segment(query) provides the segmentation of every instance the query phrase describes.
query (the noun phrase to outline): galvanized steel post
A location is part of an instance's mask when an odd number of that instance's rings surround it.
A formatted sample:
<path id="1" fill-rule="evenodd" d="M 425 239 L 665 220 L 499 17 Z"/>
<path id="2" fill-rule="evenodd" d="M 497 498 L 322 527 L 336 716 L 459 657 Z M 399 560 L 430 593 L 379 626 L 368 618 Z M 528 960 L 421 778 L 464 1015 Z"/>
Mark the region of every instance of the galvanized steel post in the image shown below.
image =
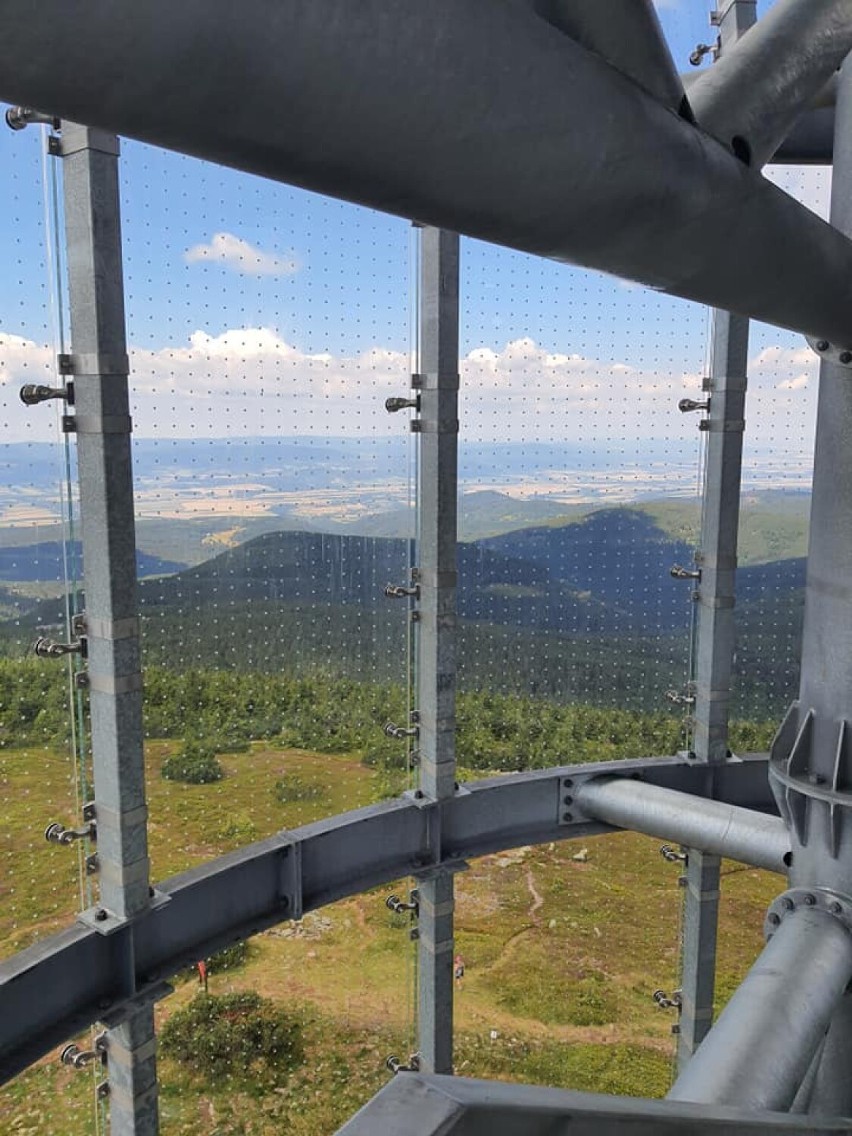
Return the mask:
<path id="1" fill-rule="evenodd" d="M 777 795 L 788 812 L 793 828 L 792 884 L 819 885 L 852 895 L 852 818 L 850 728 L 852 721 L 852 437 L 852 374 L 849 366 L 823 360 L 820 371 L 799 705 L 792 718 L 799 731 L 791 749 L 780 734 L 774 747 L 771 776 Z M 849 1075 L 849 1055 L 852 1042 L 852 995 L 846 994 L 832 1021 L 815 1078 L 809 1112 L 837 1115 L 852 1113 L 852 1080 Z M 852 57 L 841 68 L 837 97 L 831 208 L 831 222 L 845 234 L 852 232 Z"/>
<path id="2" fill-rule="evenodd" d="M 707 442 L 702 513 L 700 565 L 701 576 L 698 592 L 693 750 L 697 760 L 712 765 L 726 760 L 728 749 L 728 726 L 731 676 L 735 641 L 734 606 L 749 328 L 749 319 L 716 309 L 713 319 L 711 367 L 708 381 L 709 409 L 702 426 L 706 429 Z M 678 1066 L 682 1070 L 712 1025 L 720 877 L 720 857 L 690 849 L 685 875 L 681 988 L 682 1004 L 678 1041 Z M 722 51 L 733 44 L 756 21 L 755 0 L 731 0 L 717 15 Z"/>
<path id="3" fill-rule="evenodd" d="M 115 135 L 65 122 L 61 140 L 72 352 L 66 368 L 73 374 L 75 414 L 66 420 L 77 439 L 86 610 L 84 630 L 87 647 L 100 897 L 97 909 L 87 914 L 95 927 L 115 934 L 117 964 L 127 996 L 135 994 L 132 942 L 121 930 L 122 924 L 147 910 L 150 904 L 143 749 L 142 698 L 128 384 L 118 178 L 119 143 Z M 111 1130 L 115 1136 L 153 1136 L 158 1130 L 153 1009 L 148 1005 L 108 1032 Z"/>
<path id="4" fill-rule="evenodd" d="M 418 536 L 419 585 L 420 593 L 417 659 L 417 692 L 419 719 L 420 790 L 426 803 L 453 797 L 456 775 L 455 738 L 456 655 L 458 371 L 459 282 L 459 239 L 456 234 L 433 228 L 420 229 L 420 264 L 419 429 L 420 490 Z M 453 924 L 454 894 L 453 875 L 439 864 L 419 882 L 419 1014 L 418 1021 L 420 1068 L 426 1072 L 451 1073 L 453 1058 Z M 440 815 L 436 809 L 432 823 L 440 825 Z M 433 846 L 440 849 L 440 833 Z"/>

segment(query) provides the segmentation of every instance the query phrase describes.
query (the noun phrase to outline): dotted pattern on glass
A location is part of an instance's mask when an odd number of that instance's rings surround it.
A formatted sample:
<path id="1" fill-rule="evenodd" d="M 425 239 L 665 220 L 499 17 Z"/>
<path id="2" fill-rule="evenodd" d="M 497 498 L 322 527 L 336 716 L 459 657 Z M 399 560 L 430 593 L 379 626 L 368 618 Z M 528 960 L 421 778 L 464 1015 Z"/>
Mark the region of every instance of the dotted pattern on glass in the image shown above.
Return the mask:
<path id="1" fill-rule="evenodd" d="M 819 370 L 819 360 L 803 337 L 761 324 L 752 324 L 743 469 L 743 496 L 740 522 L 734 714 L 748 721 L 760 721 L 765 724 L 750 748 L 765 748 L 774 727 L 798 694 L 802 620 Z M 831 170 L 820 167 L 786 167 L 768 170 L 768 177 L 819 215 L 827 218 L 831 184 Z"/>
<path id="2" fill-rule="evenodd" d="M 0 496 L 0 803 L 0 893 L 4 897 L 0 919 L 0 957 L 5 957 L 66 925 L 89 897 L 82 861 L 89 850 L 87 840 L 65 845 L 44 840 L 50 822 L 64 829 L 76 829 L 87 794 L 84 723 L 71 709 L 83 710 L 71 680 L 77 665 L 74 657 L 38 658 L 32 649 L 37 639 L 69 641 L 69 611 L 65 597 L 78 572 L 79 546 L 69 525 L 75 489 L 59 424 L 65 401 L 57 399 L 25 406 L 20 393 L 23 386 L 59 389 L 64 384 L 57 368 L 57 354 L 63 350 L 64 334 L 56 231 L 59 224 L 55 161 L 46 154 L 46 130 L 33 126 L 19 133 L 0 131 L 0 160 L 6 176 L 2 179 L 3 262 L 6 267 L 0 286 L 0 400 L 4 425 L 0 438 L 0 457 L 4 472 Z"/>
<path id="3" fill-rule="evenodd" d="M 410 503 L 411 442 L 406 415 L 388 416 L 385 399 L 408 393 L 411 342 L 409 225 L 145 146 L 124 142 L 121 166 L 137 517 L 145 677 L 145 717 L 152 879 L 160 879 L 252 841 L 397 794 L 409 783 L 407 741 L 386 735 L 385 726 L 408 722 L 408 602 L 384 597 L 386 584 L 408 584 L 414 516 Z M 396 926 L 382 896 L 371 894 L 277 927 L 200 964 L 159 1009 L 163 1123 L 182 1123 L 198 1108 L 186 1087 L 193 1079 L 222 1124 L 240 1112 L 253 1085 L 265 1086 L 259 1113 L 297 1132 L 332 1131 L 384 1083 L 386 1056 L 411 1052 L 415 943 Z M 240 1024 L 219 1064 L 208 1068 L 190 1046 L 220 1030 L 218 1011 Z M 240 1053 L 240 1038 L 258 1017 L 271 1023 L 270 1052 Z"/>
<path id="4" fill-rule="evenodd" d="M 686 681 L 692 589 L 670 576 L 672 565 L 691 563 L 698 522 L 699 434 L 696 417 L 678 413 L 679 397 L 699 397 L 704 365 L 706 317 L 704 310 L 594 275 L 475 243 L 465 243 L 463 263 L 464 345 L 461 364 L 460 508 L 463 545 L 460 551 L 461 677 L 459 759 L 469 769 L 518 769 L 571 761 L 675 751 L 681 744 L 681 719 L 665 696 Z"/>

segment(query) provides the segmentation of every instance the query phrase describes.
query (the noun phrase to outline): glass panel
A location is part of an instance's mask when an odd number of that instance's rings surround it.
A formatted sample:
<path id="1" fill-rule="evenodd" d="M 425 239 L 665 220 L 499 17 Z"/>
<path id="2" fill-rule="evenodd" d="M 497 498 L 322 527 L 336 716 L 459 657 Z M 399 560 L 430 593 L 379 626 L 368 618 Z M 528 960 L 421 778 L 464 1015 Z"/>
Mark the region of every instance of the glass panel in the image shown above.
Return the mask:
<path id="1" fill-rule="evenodd" d="M 756 730 L 744 729 L 741 748 L 765 749 L 789 704 L 798 696 L 801 637 L 819 366 L 818 358 L 802 337 L 757 323 L 752 328 L 744 458 L 744 492 L 740 524 L 737 617 L 738 629 L 734 713 L 748 723 L 762 723 Z M 768 175 L 784 189 L 822 216 L 827 216 L 831 181 L 829 169 L 791 167 L 772 171 Z"/>
<path id="2" fill-rule="evenodd" d="M 122 162 L 129 334 L 132 356 L 134 447 L 145 664 L 152 870 L 155 879 L 261 836 L 366 803 L 402 784 L 405 748 L 382 733 L 386 722 L 406 723 L 408 695 L 408 623 L 405 603 L 384 599 L 384 585 L 408 581 L 412 530 L 409 445 L 405 421 L 388 417 L 383 400 L 409 388 L 409 230 L 403 223 L 161 151 L 128 144 Z"/>
<path id="3" fill-rule="evenodd" d="M 0 161 L 7 175 L 2 180 L 5 273 L 0 281 L 0 370 L 3 423 L 0 452 L 3 475 L 0 490 L 0 866 L 0 958 L 64 926 L 87 900 L 88 886 L 83 867 L 88 841 L 62 846 L 44 841 L 48 823 L 73 828 L 80 823 L 82 802 L 88 799 L 82 715 L 75 730 L 71 701 L 83 708 L 71 682 L 79 666 L 75 657 L 37 658 L 33 648 L 37 637 L 67 643 L 72 607 L 65 602 L 66 591 L 74 591 L 79 551 L 70 522 L 74 486 L 69 452 L 60 427 L 62 399 L 25 406 L 19 393 L 24 384 L 60 387 L 56 356 L 64 344 L 57 237 L 61 223 L 56 163 L 45 154 L 46 136 L 41 128 L 0 133 Z"/>
<path id="4" fill-rule="evenodd" d="M 460 762 L 469 768 L 513 769 L 569 761 L 673 752 L 683 745 L 682 717 L 667 696 L 681 697 L 687 680 L 692 588 L 669 575 L 674 564 L 691 566 L 698 522 L 699 435 L 696 418 L 678 413 L 678 397 L 698 394 L 704 369 L 706 313 L 698 308 L 583 272 L 479 244 L 465 244 L 463 294 L 468 315 L 462 361 L 461 490 L 460 612 L 461 634 Z"/>
<path id="5" fill-rule="evenodd" d="M 660 988 L 670 994 L 677 985 L 680 895 L 677 867 L 661 859 L 657 841 L 627 833 L 516 849 L 478 860 L 457 881 L 457 950 L 464 962 L 464 977 L 456 985 L 456 1072 L 462 1076 L 484 1077 L 635 1096 L 663 1096 L 669 1087 L 674 1050 L 671 1028 L 675 1011 L 661 1009 L 652 995 Z"/>
<path id="6" fill-rule="evenodd" d="M 344 901 L 267 932 L 209 959 L 200 975 L 198 968 L 177 976 L 175 994 L 159 1006 L 161 1122 L 165 1130 L 260 1130 L 271 1124 L 296 1136 L 330 1136 L 381 1088 L 391 1074 L 385 1062 L 393 1056 L 405 1064 L 414 1048 L 413 1018 L 416 944 L 409 937 L 413 923 L 408 913 L 393 914 L 385 904 L 388 894 L 408 898 L 406 881 Z M 266 1027 L 251 1034 L 258 1020 Z"/>

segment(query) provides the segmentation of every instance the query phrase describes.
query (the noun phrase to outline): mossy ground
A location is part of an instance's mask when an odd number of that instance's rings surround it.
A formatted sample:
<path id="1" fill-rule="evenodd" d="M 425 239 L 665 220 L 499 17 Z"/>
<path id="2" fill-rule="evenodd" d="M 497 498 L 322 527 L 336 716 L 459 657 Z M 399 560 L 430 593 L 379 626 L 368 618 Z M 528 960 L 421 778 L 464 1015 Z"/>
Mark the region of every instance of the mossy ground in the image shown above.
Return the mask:
<path id="1" fill-rule="evenodd" d="M 673 1060 L 672 1015 L 655 1008 L 652 991 L 677 987 L 681 901 L 677 866 L 661 860 L 656 842 L 630 833 L 505 852 L 475 861 L 457 877 L 457 940 L 468 969 L 455 998 L 458 1073 L 633 1095 L 663 1095 L 668 1087 Z M 406 892 L 407 880 L 309 914 L 300 925 L 284 924 L 255 938 L 245 966 L 210 975 L 210 989 L 218 993 L 250 989 L 299 1009 L 305 1020 L 306 1065 L 270 1089 L 207 1083 L 170 1060 L 160 1061 L 163 1132 L 212 1135 L 289 1132 L 296 1136 L 330 1134 L 386 1081 L 385 1057 L 392 1052 L 405 1059 L 414 1047 L 412 1026 L 416 959 L 407 919 L 391 915 L 383 901 L 391 891 Z M 368 803 L 383 792 L 381 775 L 362 766 L 358 755 L 324 755 L 255 742 L 248 753 L 221 756 L 226 778 L 208 786 L 163 781 L 158 770 L 178 742 L 151 742 L 148 746 L 151 872 L 159 880 L 252 840 Z M 0 958 L 66 925 L 78 908 L 76 850 L 46 845 L 41 834 L 48 820 L 70 820 L 75 814 L 68 759 L 51 750 L 0 750 L 0 793 L 4 802 L 0 841 Z M 0 1134 L 95 1131 L 94 1079 L 87 1073 L 71 1073 L 52 1055 L 0 1091 Z M 729 996 L 761 947 L 762 914 L 780 882 L 758 871 L 725 864 L 717 989 Z M 194 996 L 197 984 L 183 979 L 156 1011 L 161 1021 Z M 282 778 L 298 778 L 302 799 L 281 803 L 275 787 Z M 585 846 L 587 859 L 572 858 Z"/>

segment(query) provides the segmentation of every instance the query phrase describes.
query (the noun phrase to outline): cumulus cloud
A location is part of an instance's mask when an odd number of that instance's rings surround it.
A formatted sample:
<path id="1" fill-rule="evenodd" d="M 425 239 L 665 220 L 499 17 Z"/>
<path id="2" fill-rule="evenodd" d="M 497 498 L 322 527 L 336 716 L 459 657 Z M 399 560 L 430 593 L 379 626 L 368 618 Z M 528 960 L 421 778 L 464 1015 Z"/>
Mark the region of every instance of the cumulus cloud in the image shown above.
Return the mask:
<path id="1" fill-rule="evenodd" d="M 281 257 L 265 252 L 233 234 L 225 232 L 220 232 L 213 235 L 208 244 L 197 244 L 188 249 L 183 256 L 188 263 L 199 263 L 204 262 L 220 264 L 242 275 L 257 276 L 283 276 L 295 274 L 300 266 L 295 257 Z"/>
<path id="2" fill-rule="evenodd" d="M 385 398 L 408 394 L 411 363 L 407 352 L 376 346 L 351 354 L 304 350 L 286 340 L 272 327 L 253 327 L 212 333 L 198 329 L 182 347 L 130 350 L 134 430 L 137 436 L 204 436 L 294 434 L 369 436 L 404 430 L 403 422 L 386 415 Z M 693 438 L 696 421 L 677 412 L 677 399 L 699 393 L 702 379 L 698 373 L 552 350 L 527 336 L 501 343 L 476 345 L 460 360 L 462 432 L 467 438 L 524 441 L 631 440 L 650 437 Z M 817 361 L 806 346 L 770 344 L 756 351 L 750 363 L 749 435 L 769 442 L 783 412 L 785 432 L 808 433 L 815 403 Z M 16 389 L 22 381 L 52 381 L 53 356 L 47 347 L 0 331 L 0 401 L 5 402 L 6 441 L 30 438 L 35 424 L 49 418 L 20 405 Z"/>

